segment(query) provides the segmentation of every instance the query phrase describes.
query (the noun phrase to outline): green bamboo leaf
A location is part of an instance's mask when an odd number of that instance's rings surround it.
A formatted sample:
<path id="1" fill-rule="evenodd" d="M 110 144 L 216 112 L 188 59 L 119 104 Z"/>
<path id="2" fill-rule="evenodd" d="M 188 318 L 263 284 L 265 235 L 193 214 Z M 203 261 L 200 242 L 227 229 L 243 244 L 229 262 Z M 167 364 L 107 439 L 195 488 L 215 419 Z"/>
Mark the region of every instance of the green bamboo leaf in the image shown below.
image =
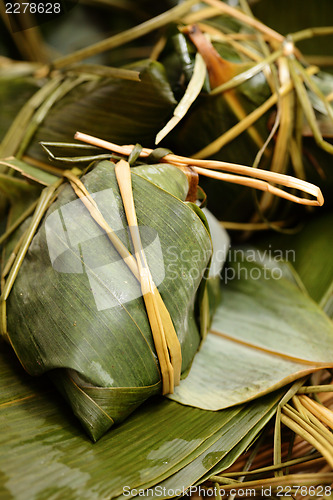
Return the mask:
<path id="1" fill-rule="evenodd" d="M 60 372 L 52 375 L 60 389 L 64 393 L 89 434 L 96 440 L 115 422 L 119 422 L 150 396 L 161 393 L 160 375 L 149 324 L 142 298 L 139 284 L 108 239 L 70 187 L 66 186 L 52 205 L 31 245 L 8 300 L 8 323 L 9 337 L 22 364 L 30 374 L 36 375 L 52 370 Z M 132 171 L 134 197 L 141 235 L 150 269 L 177 331 L 182 351 L 182 372 L 188 369 L 201 340 L 197 310 L 202 300 L 197 292 L 211 257 L 211 240 L 207 229 L 195 212 L 184 201 L 188 188 L 187 178 L 179 169 L 166 164 L 135 167 Z M 104 217 L 130 251 L 131 247 L 112 163 L 104 161 L 83 178 L 88 191 L 94 194 L 95 200 Z M 36 288 L 36 276 L 40 284 Z"/>
<path id="2" fill-rule="evenodd" d="M 169 398 L 182 403 L 206 409 L 216 410 L 244 402 L 267 393 L 324 366 L 333 367 L 333 327 L 331 322 L 318 306 L 294 284 L 277 274 L 248 258 L 243 260 L 236 260 L 226 272 L 225 277 L 229 277 L 230 281 L 221 289 L 222 299 L 213 320 L 212 330 L 202 348 L 195 358 L 188 376 Z M 231 280 L 231 273 L 235 278 Z"/>
<path id="3" fill-rule="evenodd" d="M 52 184 L 58 180 L 58 177 L 45 171 L 41 169 L 28 164 L 23 161 L 13 157 L 11 157 L 6 159 L 0 160 L 0 166 L 10 168 L 19 172 L 22 176 L 26 178 L 37 182 L 42 185 L 47 186 Z M 32 187 L 28 184 L 21 181 L 16 181 L 21 183 L 25 190 L 27 190 Z"/>
<path id="4" fill-rule="evenodd" d="M 173 116 L 162 129 L 157 133 L 155 143 L 158 144 L 180 121 L 185 115 L 192 104 L 198 96 L 203 86 L 206 76 L 206 67 L 204 61 L 199 53 L 197 53 L 193 71 L 192 77 L 186 90 L 184 95 L 178 104 L 174 111 Z"/>
<path id="5" fill-rule="evenodd" d="M 198 491 L 194 485 L 200 484 L 211 476 L 212 472 L 223 470 L 232 464 L 247 448 L 258 435 L 263 427 L 268 422 L 275 412 L 277 403 L 281 397 L 279 393 L 274 393 L 242 408 L 240 412 L 222 428 L 219 436 L 216 432 L 214 443 L 208 441 L 210 445 L 204 452 L 190 463 L 168 478 L 155 486 L 155 493 L 151 496 L 165 498 L 171 495 L 167 493 L 176 490 L 184 491 L 192 487 L 190 491 L 193 495 Z M 243 436 L 238 432 L 241 427 L 245 432 Z M 254 407 L 258 412 L 256 416 L 253 412 Z M 220 414 L 228 410 L 223 410 Z"/>
<path id="6" fill-rule="evenodd" d="M 160 63 L 148 61 L 137 63 L 129 68 L 140 72 L 140 82 L 126 81 L 110 78 L 101 78 L 86 82 L 75 88 L 53 106 L 38 129 L 30 146 L 26 152 L 30 156 L 45 161 L 46 155 L 39 145 L 39 141 L 54 142 L 73 141 L 74 134 L 78 129 L 95 136 L 111 140 L 119 144 L 139 143 L 149 146 L 154 144 L 154 137 L 170 115 L 176 103 L 163 67 Z M 58 156 L 64 156 L 60 150 Z"/>
<path id="7" fill-rule="evenodd" d="M 34 80 L 32 77 L 17 76 L 14 71 L 18 71 L 14 65 L 14 68 L 10 67 L 5 70 L 7 71 L 0 71 L 0 106 L 1 110 L 0 131 L 0 141 L 2 140 L 14 119 L 20 109 L 26 102 L 39 88 L 39 82 Z M 32 72 L 31 65 L 26 62 L 27 71 Z"/>
<path id="8" fill-rule="evenodd" d="M 38 90 L 31 97 L 24 105 L 16 116 L 2 141 L 0 150 L 1 154 L 1 157 L 7 157 L 16 154 L 33 122 L 34 117 L 37 115 L 41 106 L 50 99 L 52 99 L 52 95 L 58 92 L 58 89 L 64 77 L 58 75 L 48 81 Z"/>
<path id="9" fill-rule="evenodd" d="M 0 201 L 10 203 L 9 209 L 6 215 L 6 226 L 4 223 L 3 234 L 0 234 L 0 245 L 5 241 L 4 238 L 15 230 L 21 222 L 20 218 L 28 208 L 30 206 L 37 200 L 40 194 L 40 190 L 39 186 L 33 185 L 28 183 L 24 180 L 10 175 L 0 173 L 0 194 L 1 196 Z M 13 248 L 14 244 L 7 246 L 2 256 L 5 263 Z"/>
<path id="10" fill-rule="evenodd" d="M 145 404 L 132 416 L 94 445 L 82 433 L 68 413 L 61 400 L 55 395 L 45 379 L 33 379 L 24 373 L 7 346 L 3 346 L 0 355 L 0 376 L 2 388 L 0 396 L 0 420 L 3 431 L 0 436 L 0 491 L 3 497 L 18 500 L 44 500 L 57 496 L 71 500 L 79 498 L 97 500 L 116 497 L 130 489 L 157 486 L 161 478 L 175 478 L 174 487 L 185 488 L 199 480 L 223 456 L 228 457 L 229 464 L 244 450 L 249 442 L 248 438 L 253 439 L 272 414 L 279 398 L 276 394 L 262 399 L 259 403 L 217 412 L 209 412 L 184 406 L 163 398 L 156 398 Z"/>
<path id="11" fill-rule="evenodd" d="M 8 175 L 4 174 L 0 174 L 0 191 L 3 196 L 13 203 L 20 202 L 18 201 L 24 202 L 28 201 L 33 198 L 37 198 L 38 194 L 40 193 L 40 189 L 37 187 L 27 183 L 21 179 Z"/>
<path id="12" fill-rule="evenodd" d="M 292 235 L 272 235 L 264 241 L 259 239 L 258 245 L 264 251 L 270 248 L 273 253 L 277 251 L 288 261 L 287 263 L 297 274 L 300 281 L 310 296 L 324 309 L 331 299 L 333 288 L 333 264 L 331 255 L 333 242 L 333 213 L 329 212 L 314 218 L 307 222 L 299 233 Z"/>
<path id="13" fill-rule="evenodd" d="M 299 275 L 310 296 L 323 307 L 324 307 L 333 290 L 333 264 L 332 260 L 333 230 L 333 217 L 332 213 L 328 213 L 309 221 L 304 228 L 299 234 L 284 240 L 286 246 L 294 252 L 295 260 L 291 263 Z"/>
<path id="14" fill-rule="evenodd" d="M 179 154 L 191 156 L 195 154 L 238 123 L 238 121 L 226 102 L 223 95 L 212 95 L 202 92 L 193 104 L 177 127 L 165 138 L 161 144 Z M 237 221 L 248 220 L 248 214 L 256 211 L 256 207 L 251 189 L 234 185 L 221 183 L 208 179 L 202 179 L 201 184 L 208 196 L 208 208 L 213 211 L 215 216 L 221 219 L 229 221 Z M 215 154 L 214 158 L 218 160 L 249 165 L 253 163 L 258 149 L 248 134 L 243 133 Z M 241 85 L 236 89 L 240 104 L 249 114 L 266 100 L 269 95 L 269 91 L 266 81 L 261 73 Z M 268 113 L 254 124 L 258 132 L 264 139 L 267 135 L 267 127 Z"/>

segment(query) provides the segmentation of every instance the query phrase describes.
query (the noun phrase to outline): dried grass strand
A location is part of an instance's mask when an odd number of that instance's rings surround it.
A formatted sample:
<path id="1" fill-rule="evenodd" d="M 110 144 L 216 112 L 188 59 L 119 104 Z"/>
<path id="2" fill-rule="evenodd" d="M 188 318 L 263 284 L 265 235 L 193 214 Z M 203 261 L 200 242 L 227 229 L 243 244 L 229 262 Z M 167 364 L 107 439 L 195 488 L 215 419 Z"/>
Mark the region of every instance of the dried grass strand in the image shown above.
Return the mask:
<path id="1" fill-rule="evenodd" d="M 173 393 L 174 385 L 174 369 L 169 357 L 168 348 L 171 352 L 174 346 L 168 345 L 165 325 L 163 323 L 156 297 L 156 287 L 153 281 L 142 245 L 138 224 L 133 196 L 130 167 L 127 161 L 121 160 L 116 165 L 115 169 L 116 177 L 123 203 L 125 212 L 131 235 L 135 252 L 135 257 L 137 262 L 139 273 L 142 292 L 153 337 L 156 350 L 160 364 L 163 388 L 163 394 Z M 176 335 L 175 335 L 178 345 L 180 345 Z"/>
<path id="2" fill-rule="evenodd" d="M 216 7 L 221 13 L 226 14 L 254 28 L 268 37 L 269 40 L 275 41 L 282 43 L 285 39 L 285 37 L 256 19 L 249 16 L 243 12 L 219 0 L 204 0 L 205 3 L 213 7 Z"/>
<path id="3" fill-rule="evenodd" d="M 323 196 L 320 189 L 315 185 L 300 179 L 287 175 L 253 168 L 247 166 L 218 161 L 212 160 L 203 160 L 185 157 L 172 154 L 168 154 L 159 161 L 169 163 L 178 166 L 191 165 L 196 172 L 203 175 L 230 182 L 253 187 L 262 190 L 271 192 L 286 199 L 300 204 L 317 206 L 321 206 L 324 202 Z M 130 145 L 122 146 L 79 132 L 75 134 L 75 139 L 127 156 L 130 154 L 134 146 Z M 267 182 L 262 181 L 267 181 L 304 192 L 310 194 L 316 198 L 316 200 L 311 200 L 304 198 L 300 198 L 273 186 Z M 254 181 L 246 177 L 240 177 L 233 175 L 222 174 L 221 172 L 215 172 L 211 169 L 230 171 L 242 175 L 248 175 L 258 180 Z M 143 148 L 139 156 L 147 157 L 151 154 L 153 150 L 147 148 Z"/>

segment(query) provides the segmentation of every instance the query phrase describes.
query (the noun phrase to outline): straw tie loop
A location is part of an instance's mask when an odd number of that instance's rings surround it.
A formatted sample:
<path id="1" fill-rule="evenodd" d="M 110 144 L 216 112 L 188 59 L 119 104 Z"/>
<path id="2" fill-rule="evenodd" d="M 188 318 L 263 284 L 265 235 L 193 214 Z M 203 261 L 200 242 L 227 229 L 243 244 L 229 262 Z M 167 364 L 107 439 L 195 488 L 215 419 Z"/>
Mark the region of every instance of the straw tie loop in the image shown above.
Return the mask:
<path id="1" fill-rule="evenodd" d="M 190 165 L 195 172 L 202 175 L 220 180 L 255 188 L 262 191 L 268 191 L 275 195 L 300 204 L 312 206 L 322 206 L 324 202 L 323 196 L 319 187 L 313 184 L 289 175 L 254 168 L 242 165 L 213 160 L 205 160 L 185 157 L 173 154 L 168 154 L 159 161 L 171 164 L 179 168 Z M 134 146 L 130 145 L 121 146 L 77 131 L 75 138 L 83 142 L 127 156 L 129 156 Z M 311 195 L 316 199 L 301 198 L 275 186 L 272 184 L 278 184 L 285 187 L 298 190 Z M 143 148 L 139 157 L 148 157 L 153 151 L 148 148 Z M 220 171 L 232 172 L 232 174 L 222 172 Z"/>

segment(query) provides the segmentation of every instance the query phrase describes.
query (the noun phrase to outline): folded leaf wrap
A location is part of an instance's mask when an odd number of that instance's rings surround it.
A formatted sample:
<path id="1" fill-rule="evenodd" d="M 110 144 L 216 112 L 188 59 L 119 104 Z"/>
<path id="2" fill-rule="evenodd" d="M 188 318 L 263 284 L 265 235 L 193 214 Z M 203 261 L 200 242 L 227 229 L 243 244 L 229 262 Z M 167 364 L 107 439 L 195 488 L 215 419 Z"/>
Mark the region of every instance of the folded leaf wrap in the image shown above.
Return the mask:
<path id="1" fill-rule="evenodd" d="M 37 375 L 47 372 L 67 398 L 89 435 L 96 440 L 114 424 L 122 420 L 149 397 L 161 393 L 161 378 L 149 324 L 139 284 L 104 233 L 75 194 L 70 186 L 66 186 L 47 212 L 26 256 L 8 300 L 8 329 L 10 340 L 22 364 L 30 374 Z M 212 251 L 211 239 L 203 215 L 199 216 L 185 201 L 188 188 L 186 176 L 173 165 L 145 165 L 132 168 L 133 194 L 142 241 L 150 270 L 174 324 L 182 351 L 182 372 L 188 369 L 204 334 L 199 325 L 208 325 L 199 316 L 208 315 L 207 296 L 203 291 Z M 107 222 L 132 253 L 126 219 L 112 163 L 103 160 L 81 180 L 94 199 Z"/>

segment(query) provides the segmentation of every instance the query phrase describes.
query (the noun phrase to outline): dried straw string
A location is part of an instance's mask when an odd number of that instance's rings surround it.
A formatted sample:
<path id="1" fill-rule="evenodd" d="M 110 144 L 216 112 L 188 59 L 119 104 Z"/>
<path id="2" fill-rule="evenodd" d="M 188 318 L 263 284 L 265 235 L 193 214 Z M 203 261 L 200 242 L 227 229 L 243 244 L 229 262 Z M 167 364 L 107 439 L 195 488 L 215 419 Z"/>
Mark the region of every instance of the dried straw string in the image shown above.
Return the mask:
<path id="1" fill-rule="evenodd" d="M 74 191 L 81 201 L 86 207 L 92 217 L 97 223 L 106 233 L 107 236 L 129 268 L 136 278 L 139 279 L 139 275 L 136 262 L 134 258 L 106 221 L 100 211 L 96 203 L 84 185 L 79 179 L 79 178 L 70 171 L 65 171 L 63 175 L 69 180 Z"/>
<path id="2" fill-rule="evenodd" d="M 105 231 L 108 237 L 133 274 L 140 283 L 151 328 L 155 346 L 160 365 L 162 380 L 162 394 L 173 393 L 174 385 L 179 385 L 181 372 L 181 364 L 182 360 L 180 344 L 169 313 L 152 279 L 144 253 L 139 233 L 132 191 L 131 177 L 129 164 L 122 160 L 116 166 L 116 176 L 124 206 L 125 213 L 128 221 L 135 251 L 135 258 L 126 248 L 106 221 L 92 197 L 81 181 L 70 171 L 65 171 L 64 175 L 70 182 L 73 189 L 99 226 Z"/>
<path id="3" fill-rule="evenodd" d="M 281 417 L 281 422 L 283 423 L 293 431 L 301 436 L 310 444 L 319 451 L 329 464 L 333 468 L 333 462 L 332 445 L 327 438 L 328 433 L 323 435 L 320 428 L 317 425 L 317 429 L 313 424 L 307 422 L 305 418 L 303 417 L 289 405 L 285 405 Z"/>
<path id="4" fill-rule="evenodd" d="M 308 410 L 314 415 L 321 421 L 327 425 L 333 430 L 333 411 L 328 408 L 304 395 L 298 395 L 299 399 L 304 407 Z M 332 392 L 332 385 L 330 388 Z"/>
<path id="5" fill-rule="evenodd" d="M 251 26 L 261 33 L 267 36 L 269 40 L 282 43 L 285 39 L 285 37 L 276 31 L 268 27 L 264 24 L 256 19 L 249 16 L 243 12 L 219 0 L 204 0 L 204 2 L 212 7 L 214 7 L 223 14 L 229 15 L 231 17 L 235 18 L 244 23 Z"/>
<path id="6" fill-rule="evenodd" d="M 324 200 L 320 188 L 306 181 L 287 175 L 269 171 L 266 171 L 242 165 L 212 160 L 204 160 L 193 158 L 189 158 L 172 154 L 168 154 L 159 161 L 172 164 L 178 167 L 183 167 L 191 164 L 193 170 L 199 174 L 216 179 L 238 184 L 269 192 L 276 195 L 299 204 L 317 206 L 323 206 Z M 134 147 L 133 145 L 120 146 L 110 142 L 80 132 L 76 132 L 75 138 L 83 142 L 125 155 L 129 156 Z M 314 201 L 296 196 L 272 185 L 269 182 L 299 190 L 305 193 L 310 194 L 316 198 Z M 143 148 L 140 154 L 141 157 L 148 157 L 154 150 L 147 148 Z M 242 175 L 247 175 L 253 178 L 223 173 L 215 170 L 223 170 Z"/>
<path id="7" fill-rule="evenodd" d="M 159 305 L 156 298 L 157 289 L 153 281 L 142 245 L 138 225 L 134 202 L 132 187 L 130 167 L 127 161 L 121 160 L 116 164 L 115 171 L 118 184 L 133 243 L 139 273 L 142 292 L 153 336 L 154 341 L 160 364 L 162 375 L 164 393 L 173 392 L 174 380 L 174 371 L 172 363 L 172 355 L 170 360 L 168 348 L 172 354 L 174 344 L 180 345 L 174 330 L 173 325 L 174 338 L 168 342 L 168 338 L 166 331 L 170 325 L 163 324 L 162 316 L 159 310 Z M 176 383 L 179 383 L 180 373 L 178 373 L 177 378 Z"/>
<path id="8" fill-rule="evenodd" d="M 227 144 L 237 137 L 251 125 L 255 123 L 259 118 L 278 102 L 279 97 L 283 97 L 293 90 L 293 86 L 290 81 L 289 83 L 282 85 L 279 90 L 279 95 L 277 92 L 273 92 L 271 96 L 262 104 L 239 122 L 213 141 L 207 146 L 193 155 L 196 158 L 203 158 L 209 154 L 214 154 Z M 318 72 L 319 68 L 311 66 L 305 70 L 307 75 L 312 75 Z"/>
<path id="9" fill-rule="evenodd" d="M 187 17 L 184 21 L 187 24 L 192 24 L 195 22 L 200 30 L 210 36 L 212 41 L 222 41 L 228 44 L 241 54 L 243 54 L 249 58 L 257 63 L 261 63 L 263 57 L 256 52 L 252 49 L 236 41 L 239 39 L 235 35 L 242 35 L 240 34 L 235 34 L 231 33 L 225 34 L 216 28 L 204 22 L 196 22 L 194 19 L 192 22 L 190 17 L 188 21 Z"/>

